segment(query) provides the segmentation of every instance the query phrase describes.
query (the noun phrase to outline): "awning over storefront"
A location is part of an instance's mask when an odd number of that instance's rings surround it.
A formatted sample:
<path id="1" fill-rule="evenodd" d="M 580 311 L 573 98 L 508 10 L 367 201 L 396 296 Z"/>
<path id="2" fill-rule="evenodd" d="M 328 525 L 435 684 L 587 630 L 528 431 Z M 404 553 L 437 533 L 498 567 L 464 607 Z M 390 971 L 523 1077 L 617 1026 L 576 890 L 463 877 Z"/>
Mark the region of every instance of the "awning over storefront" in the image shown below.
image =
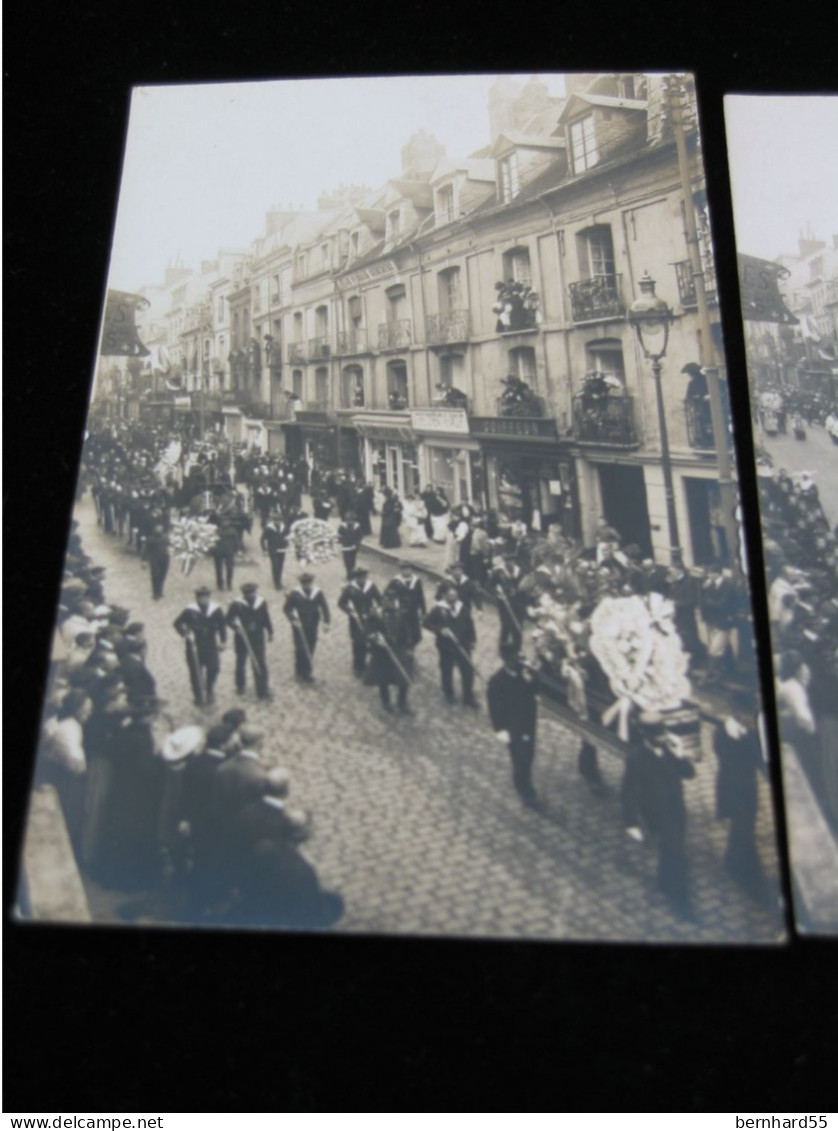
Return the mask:
<path id="1" fill-rule="evenodd" d="M 359 436 L 376 441 L 412 444 L 416 442 L 416 436 L 410 424 L 410 416 L 405 413 L 388 413 L 382 412 L 374 415 L 361 413 L 354 415 L 351 419 L 346 421 L 346 426 L 353 427 Z"/>

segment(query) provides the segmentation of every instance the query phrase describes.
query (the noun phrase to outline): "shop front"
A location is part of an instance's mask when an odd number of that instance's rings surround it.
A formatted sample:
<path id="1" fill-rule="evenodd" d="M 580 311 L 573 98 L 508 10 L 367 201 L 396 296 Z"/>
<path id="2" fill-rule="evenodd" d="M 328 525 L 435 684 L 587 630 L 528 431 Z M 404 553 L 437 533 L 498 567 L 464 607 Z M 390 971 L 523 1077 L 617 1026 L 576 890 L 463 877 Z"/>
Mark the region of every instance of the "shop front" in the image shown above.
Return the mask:
<path id="1" fill-rule="evenodd" d="M 295 420 L 301 439 L 302 454 L 310 467 L 319 471 L 335 471 L 340 465 L 338 456 L 337 427 L 333 418 L 325 411 L 305 411 L 297 410 Z"/>
<path id="2" fill-rule="evenodd" d="M 403 496 L 419 493 L 420 487 L 420 472 L 415 434 L 411 427 L 409 414 L 405 413 L 356 414 L 352 422 L 357 435 L 363 478 L 379 490 L 389 487 Z"/>
<path id="3" fill-rule="evenodd" d="M 544 531 L 551 525 L 559 525 L 566 537 L 579 537 L 579 509 L 574 464 L 567 447 L 559 441 L 555 421 L 547 418 L 471 417 L 471 435 L 480 442 L 483 472 L 483 505 L 496 511 L 502 522 L 520 519 L 533 529 Z"/>
<path id="4" fill-rule="evenodd" d="M 416 437 L 419 476 L 422 486 L 431 485 L 443 489 L 451 505 L 479 500 L 482 492 L 482 474 L 479 443 L 470 436 L 468 418 L 464 408 L 427 408 L 413 410 L 410 414 L 413 431 Z"/>

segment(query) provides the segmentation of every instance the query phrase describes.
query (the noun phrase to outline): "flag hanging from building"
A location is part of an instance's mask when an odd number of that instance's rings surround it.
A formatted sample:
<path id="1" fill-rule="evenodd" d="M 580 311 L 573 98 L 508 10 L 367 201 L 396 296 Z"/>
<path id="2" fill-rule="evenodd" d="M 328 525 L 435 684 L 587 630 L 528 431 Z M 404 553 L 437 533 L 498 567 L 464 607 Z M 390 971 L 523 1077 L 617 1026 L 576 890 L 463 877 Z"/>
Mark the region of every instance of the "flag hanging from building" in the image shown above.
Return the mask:
<path id="1" fill-rule="evenodd" d="M 787 308 L 779 289 L 779 280 L 788 276 L 788 270 L 778 263 L 739 253 L 738 258 L 743 320 L 748 321 L 760 321 L 796 325 L 799 321 Z"/>
<path id="2" fill-rule="evenodd" d="M 105 315 L 100 354 L 107 356 L 123 356 L 144 357 L 149 355 L 150 351 L 140 340 L 136 324 L 136 311 L 147 309 L 150 305 L 147 299 L 140 295 L 108 289 L 107 295 Z"/>

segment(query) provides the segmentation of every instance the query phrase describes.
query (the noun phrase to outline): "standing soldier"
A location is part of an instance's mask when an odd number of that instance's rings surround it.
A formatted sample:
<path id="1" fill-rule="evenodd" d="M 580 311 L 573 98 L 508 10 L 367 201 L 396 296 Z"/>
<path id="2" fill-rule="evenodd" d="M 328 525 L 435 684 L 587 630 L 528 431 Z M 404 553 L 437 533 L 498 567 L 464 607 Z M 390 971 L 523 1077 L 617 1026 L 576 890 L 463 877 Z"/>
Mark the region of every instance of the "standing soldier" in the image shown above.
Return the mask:
<path id="1" fill-rule="evenodd" d="M 288 525 L 281 514 L 276 512 L 267 522 L 264 526 L 260 541 L 262 550 L 269 554 L 274 587 L 281 591 L 283 571 L 288 547 Z"/>
<path id="2" fill-rule="evenodd" d="M 479 706 L 473 692 L 473 685 L 475 670 L 471 661 L 471 653 L 476 640 L 474 625 L 470 614 L 458 597 L 456 587 L 449 584 L 444 591 L 442 599 L 437 601 L 424 620 L 424 626 L 435 634 L 439 658 L 441 683 L 444 696 L 449 704 L 456 702 L 453 685 L 453 671 L 456 666 L 460 670 L 463 695 L 463 705 L 474 708 Z"/>
<path id="3" fill-rule="evenodd" d="M 388 591 L 394 592 L 399 601 L 399 607 L 406 612 L 411 632 L 411 647 L 415 648 L 421 640 L 423 619 L 426 614 L 426 603 L 422 583 L 410 562 L 402 562 L 399 567 L 400 573 L 387 586 Z"/>
<path id="4" fill-rule="evenodd" d="M 338 601 L 338 607 L 348 616 L 353 662 L 353 673 L 360 678 L 364 673 L 367 651 L 367 620 L 374 604 L 380 602 L 381 595 L 376 585 L 368 579 L 368 569 L 358 567 L 353 571 L 350 583 L 345 586 Z"/>
<path id="5" fill-rule="evenodd" d="M 534 764 L 537 717 L 537 675 L 521 662 L 517 649 L 511 644 L 505 644 L 501 651 L 503 665 L 490 679 L 487 686 L 488 707 L 493 728 L 499 741 L 507 743 L 512 764 L 513 784 L 522 802 L 529 807 L 536 807 L 538 798 L 532 782 L 532 769 Z"/>
<path id="6" fill-rule="evenodd" d="M 152 596 L 155 601 L 163 597 L 163 589 L 170 562 L 168 538 L 162 525 L 158 523 L 154 526 L 144 542 L 142 552 L 143 561 L 148 563 L 151 577 Z"/>
<path id="7" fill-rule="evenodd" d="M 338 529 L 338 537 L 342 550 L 345 570 L 347 579 L 351 579 L 353 572 L 356 567 L 357 553 L 364 535 L 361 525 L 356 520 L 354 514 L 350 512 L 345 521 L 341 523 Z"/>
<path id="8" fill-rule="evenodd" d="M 399 713 L 407 715 L 413 714 L 408 705 L 410 653 L 410 625 L 405 611 L 400 608 L 395 592 L 389 591 L 384 595 L 381 607 L 372 610 L 366 621 L 367 639 L 371 654 L 369 681 L 378 687 L 382 705 L 387 712 L 393 711 L 389 688 L 394 685 L 397 690 Z"/>
<path id="9" fill-rule="evenodd" d="M 298 681 L 304 683 L 313 683 L 312 669 L 314 652 L 316 648 L 319 624 L 322 618 L 325 632 L 329 630 L 330 622 L 330 611 L 323 592 L 314 583 L 314 576 L 307 572 L 299 576 L 300 585 L 287 596 L 284 606 L 284 612 L 292 626 L 295 655 L 295 676 Z"/>
<path id="10" fill-rule="evenodd" d="M 219 671 L 219 650 L 226 646 L 227 628 L 221 607 L 210 600 L 210 591 L 206 586 L 195 590 L 196 601 L 185 608 L 176 619 L 173 626 L 186 642 L 186 658 L 195 704 L 201 706 L 214 703 L 214 687 Z"/>
<path id="11" fill-rule="evenodd" d="M 257 595 L 258 585 L 249 581 L 241 586 L 242 597 L 234 599 L 229 608 L 226 619 L 227 625 L 233 629 L 235 636 L 235 683 L 237 692 L 242 695 L 245 691 L 247 662 L 249 657 L 253 670 L 257 697 L 261 699 L 269 698 L 266 656 L 266 639 L 273 641 L 273 627 L 267 606 L 263 598 Z"/>
<path id="12" fill-rule="evenodd" d="M 504 564 L 493 571 L 490 580 L 491 587 L 497 598 L 501 624 L 499 646 L 500 650 L 507 644 L 514 646 L 516 652 L 520 650 L 523 637 L 522 627 L 526 598 L 520 591 L 523 574 L 514 553 L 506 553 L 504 557 Z"/>

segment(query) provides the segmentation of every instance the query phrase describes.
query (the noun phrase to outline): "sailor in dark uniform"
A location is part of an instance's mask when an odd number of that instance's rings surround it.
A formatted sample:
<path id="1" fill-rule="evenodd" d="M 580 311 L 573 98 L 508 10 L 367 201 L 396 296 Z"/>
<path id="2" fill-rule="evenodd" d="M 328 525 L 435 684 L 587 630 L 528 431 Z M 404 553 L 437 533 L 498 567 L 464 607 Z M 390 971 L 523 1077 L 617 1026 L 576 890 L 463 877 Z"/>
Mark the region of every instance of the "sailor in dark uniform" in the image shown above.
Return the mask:
<path id="1" fill-rule="evenodd" d="M 532 769 L 535 757 L 537 714 L 537 675 L 521 662 L 516 648 L 510 643 L 501 650 L 503 665 L 490 679 L 487 686 L 488 706 L 492 725 L 499 740 L 507 743 L 512 764 L 513 785 L 524 804 L 530 807 L 536 806 L 537 798 L 532 779 Z"/>
<path id="2" fill-rule="evenodd" d="M 526 595 L 520 591 L 523 574 L 521 567 L 516 562 L 514 554 L 509 553 L 504 555 L 504 565 L 491 572 L 490 587 L 497 597 L 501 626 L 499 648 L 503 649 L 506 644 L 512 645 L 516 650 L 520 650 L 523 636 L 522 628 L 526 605 Z"/>
<path id="3" fill-rule="evenodd" d="M 474 669 L 471 660 L 471 652 L 477 639 L 471 615 L 459 598 L 455 586 L 449 584 L 444 593 L 424 619 L 424 626 L 435 634 L 439 659 L 442 691 L 448 703 L 454 703 L 453 671 L 455 667 L 460 671 L 464 705 L 473 708 L 479 706 L 473 691 Z"/>
<path id="4" fill-rule="evenodd" d="M 482 612 L 482 599 L 480 591 L 477 585 L 466 573 L 462 563 L 454 562 L 447 571 L 449 581 L 441 583 L 437 593 L 437 599 L 439 599 L 446 584 L 450 583 L 455 585 L 460 599 L 470 612 L 474 610 Z"/>
<path id="5" fill-rule="evenodd" d="M 366 620 L 367 641 L 370 649 L 370 662 L 366 682 L 378 686 L 382 707 L 389 712 L 393 711 L 389 687 L 396 686 L 399 712 L 408 715 L 412 713 L 408 705 L 411 656 L 410 644 L 411 636 L 410 625 L 405 611 L 400 608 L 398 599 L 393 591 L 387 591 L 380 606 L 375 606 Z"/>
<path id="6" fill-rule="evenodd" d="M 361 525 L 356 520 L 351 512 L 338 528 L 338 539 L 341 547 L 345 570 L 347 578 L 351 579 L 353 572 L 356 568 L 357 554 L 364 535 Z"/>
<path id="7" fill-rule="evenodd" d="M 220 606 L 210 600 L 210 591 L 206 586 L 195 590 L 196 601 L 185 608 L 174 621 L 174 628 L 186 641 L 186 658 L 195 704 L 199 706 L 214 703 L 213 689 L 219 672 L 219 650 L 226 646 L 227 630 L 224 614 Z"/>
<path id="8" fill-rule="evenodd" d="M 387 585 L 387 590 L 393 592 L 399 600 L 399 605 L 407 614 L 411 632 L 411 647 L 415 647 L 421 642 L 423 619 L 427 612 L 424 592 L 421 580 L 417 576 L 411 563 L 407 562 L 401 562 L 399 567 L 400 573 Z"/>
<path id="9" fill-rule="evenodd" d="M 274 513 L 264 525 L 260 541 L 262 550 L 268 554 L 270 559 L 273 583 L 276 590 L 282 589 L 282 578 L 288 547 L 288 525 L 280 514 Z"/>
<path id="10" fill-rule="evenodd" d="M 381 601 L 381 595 L 376 585 L 368 579 L 368 571 L 364 568 L 356 568 L 352 574 L 352 580 L 344 588 L 338 601 L 338 606 L 348 617 L 352 651 L 353 673 L 359 677 L 364 674 L 367 652 L 367 619 L 374 605 Z"/>
<path id="11" fill-rule="evenodd" d="M 273 641 L 273 626 L 267 606 L 263 598 L 257 594 L 258 586 L 250 581 L 241 586 L 242 597 L 236 598 L 229 607 L 226 619 L 227 625 L 234 630 L 236 663 L 235 672 L 235 683 L 237 692 L 242 695 L 245 690 L 247 662 L 249 658 L 253 669 L 257 697 L 261 699 L 269 698 L 266 654 L 266 640 Z"/>
<path id="12" fill-rule="evenodd" d="M 322 619 L 324 626 L 324 631 L 328 631 L 330 624 L 330 611 L 324 594 L 314 583 L 314 576 L 308 572 L 301 574 L 299 586 L 289 593 L 284 604 L 284 614 L 292 625 L 295 656 L 295 675 L 298 681 L 305 683 L 313 683 L 312 664 L 317 642 L 319 625 Z"/>

